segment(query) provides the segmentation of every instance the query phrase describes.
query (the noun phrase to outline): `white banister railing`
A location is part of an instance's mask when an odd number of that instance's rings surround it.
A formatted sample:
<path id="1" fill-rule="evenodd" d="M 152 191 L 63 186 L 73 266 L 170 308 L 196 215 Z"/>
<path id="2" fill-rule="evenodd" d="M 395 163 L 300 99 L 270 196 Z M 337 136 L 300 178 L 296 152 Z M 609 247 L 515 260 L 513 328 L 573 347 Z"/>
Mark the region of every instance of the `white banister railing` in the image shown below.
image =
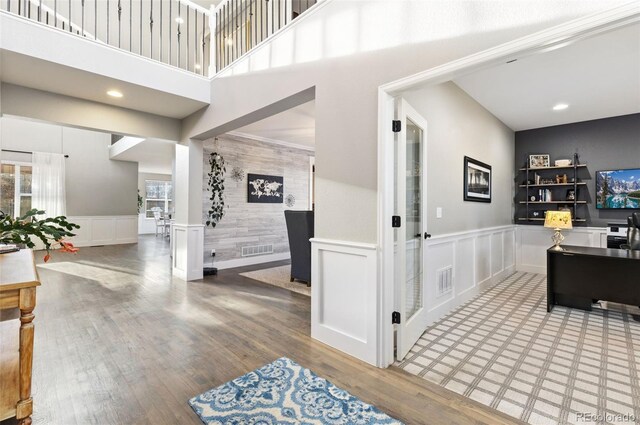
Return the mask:
<path id="1" fill-rule="evenodd" d="M 187 0 L 0 0 L 0 9 L 29 19 L 97 42 L 106 44 L 201 75 L 208 74 L 210 54 L 210 11 Z"/>
<path id="2" fill-rule="evenodd" d="M 211 68 L 217 72 L 224 68 L 248 52 L 316 4 L 319 0 L 224 0 L 214 9 L 211 19 L 211 32 L 215 35 L 214 42 L 211 46 Z"/>

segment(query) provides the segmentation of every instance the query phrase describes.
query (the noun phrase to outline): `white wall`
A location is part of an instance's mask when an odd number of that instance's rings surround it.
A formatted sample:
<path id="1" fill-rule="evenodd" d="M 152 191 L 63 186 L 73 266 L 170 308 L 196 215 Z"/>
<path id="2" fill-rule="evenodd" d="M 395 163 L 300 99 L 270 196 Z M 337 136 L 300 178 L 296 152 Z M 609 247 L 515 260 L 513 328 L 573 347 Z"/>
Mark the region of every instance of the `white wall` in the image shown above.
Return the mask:
<path id="1" fill-rule="evenodd" d="M 377 88 L 382 84 L 453 60 L 598 10 L 606 9 L 622 2 L 506 1 L 435 1 L 431 2 L 409 1 L 398 2 L 378 1 L 325 1 L 317 6 L 316 11 L 300 17 L 290 27 L 220 74 L 213 80 L 211 96 L 212 105 L 184 120 L 183 139 L 198 136 L 209 137 L 234 129 L 224 125 L 233 121 L 237 127 L 247 124 L 242 118 L 287 96 L 315 86 L 316 106 L 316 230 L 318 237 L 372 243 L 377 242 Z"/>
<path id="2" fill-rule="evenodd" d="M 67 215 L 74 222 L 84 227 L 77 232 L 78 237 L 74 239 L 81 246 L 135 242 L 137 233 L 137 164 L 110 160 L 108 148 L 111 140 L 111 134 L 66 127 L 40 122 L 3 116 L 0 120 L 0 149 L 57 153 L 70 155 L 65 161 L 66 171 L 66 193 Z M 31 155 L 2 152 L 1 159 L 31 162 Z"/>
<path id="3" fill-rule="evenodd" d="M 6 115 L 20 116 L 62 125 L 120 134 L 148 137 L 153 137 L 169 140 L 179 140 L 181 124 L 179 120 L 90 101 L 6 83 L 2 83 L 2 94 L 3 98 L 2 113 Z"/>
<path id="4" fill-rule="evenodd" d="M 430 233 L 434 235 L 474 230 L 511 224 L 513 220 L 512 210 L 514 182 L 513 160 L 515 147 L 514 142 L 514 132 L 452 82 L 448 82 L 402 93 L 402 95 L 408 102 L 427 122 L 426 142 L 427 146 L 427 186 L 426 190 L 427 206 L 427 227 Z M 463 201 L 464 156 L 478 160 L 492 166 L 492 203 L 486 203 Z M 442 207 L 442 218 L 437 218 L 436 211 L 438 207 Z"/>

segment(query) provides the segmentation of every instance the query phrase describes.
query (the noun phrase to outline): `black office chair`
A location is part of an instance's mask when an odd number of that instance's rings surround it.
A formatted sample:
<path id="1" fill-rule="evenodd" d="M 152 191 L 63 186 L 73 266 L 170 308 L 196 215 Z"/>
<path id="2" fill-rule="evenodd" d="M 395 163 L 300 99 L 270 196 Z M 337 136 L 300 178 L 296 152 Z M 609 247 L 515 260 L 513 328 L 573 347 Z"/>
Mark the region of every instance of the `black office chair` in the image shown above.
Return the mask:
<path id="1" fill-rule="evenodd" d="M 632 216 L 628 217 L 628 234 L 627 232 L 628 249 L 635 250 L 640 250 L 640 212 L 636 212 L 632 214 Z"/>
<path id="2" fill-rule="evenodd" d="M 311 285 L 311 246 L 310 239 L 314 237 L 314 211 L 300 211 L 284 210 L 289 242 L 291 259 L 291 283 L 296 279 L 303 282 L 307 283 L 307 287 Z"/>

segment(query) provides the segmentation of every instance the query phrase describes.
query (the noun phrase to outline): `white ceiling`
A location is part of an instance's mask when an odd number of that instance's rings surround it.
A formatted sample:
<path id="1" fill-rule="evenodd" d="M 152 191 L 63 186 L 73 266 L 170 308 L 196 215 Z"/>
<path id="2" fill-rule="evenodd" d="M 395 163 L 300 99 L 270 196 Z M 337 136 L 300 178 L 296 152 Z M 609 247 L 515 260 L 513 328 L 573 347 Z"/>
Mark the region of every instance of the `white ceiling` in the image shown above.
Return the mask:
<path id="1" fill-rule="evenodd" d="M 0 80 L 4 82 L 64 95 L 99 102 L 173 118 L 184 118 L 208 104 L 196 100 L 115 79 L 55 63 L 5 50 L 0 50 Z M 125 97 L 118 99 L 107 96 L 105 92 L 115 87 L 125 93 Z"/>
<path id="2" fill-rule="evenodd" d="M 315 147 L 315 100 L 314 100 L 259 121 L 233 131 L 231 134 L 243 136 L 266 141 L 275 141 L 293 145 L 299 145 L 309 147 Z"/>
<path id="3" fill-rule="evenodd" d="M 634 24 L 582 40 L 558 49 L 521 58 L 514 62 L 479 71 L 453 80 L 456 84 L 513 130 L 517 131 L 629 114 L 640 112 L 640 24 Z M 559 103 L 565 103 L 570 106 L 564 111 L 553 111 L 552 107 Z"/>
<path id="4" fill-rule="evenodd" d="M 176 143 L 169 141 L 158 139 L 146 139 L 113 158 L 113 159 L 125 161 L 139 162 L 139 173 L 172 174 L 172 162 L 175 155 L 175 149 Z"/>

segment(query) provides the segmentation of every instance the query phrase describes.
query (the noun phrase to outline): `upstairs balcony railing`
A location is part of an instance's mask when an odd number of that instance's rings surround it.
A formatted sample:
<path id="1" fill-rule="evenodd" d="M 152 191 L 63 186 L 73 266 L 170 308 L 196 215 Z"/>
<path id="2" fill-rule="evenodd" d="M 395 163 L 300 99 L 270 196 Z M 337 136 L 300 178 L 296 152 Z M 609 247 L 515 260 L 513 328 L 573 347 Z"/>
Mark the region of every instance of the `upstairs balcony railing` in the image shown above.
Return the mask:
<path id="1" fill-rule="evenodd" d="M 318 0 L 224 0 L 216 7 L 213 21 L 215 38 L 214 50 L 211 54 L 215 63 L 215 72 L 219 71 L 239 58 L 276 32 L 287 25 L 316 4 Z"/>
<path id="2" fill-rule="evenodd" d="M 198 74 L 211 76 L 232 63 L 314 6 L 320 0 L 223 0 L 211 11 L 188 0 L 0 0 L 0 9 L 69 33 L 118 48 Z"/>
<path id="3" fill-rule="evenodd" d="M 85 38 L 112 46 L 198 74 L 208 75 L 210 52 L 210 14 L 208 10 L 190 2 L 174 0 L 0 0 L 0 9 Z"/>

